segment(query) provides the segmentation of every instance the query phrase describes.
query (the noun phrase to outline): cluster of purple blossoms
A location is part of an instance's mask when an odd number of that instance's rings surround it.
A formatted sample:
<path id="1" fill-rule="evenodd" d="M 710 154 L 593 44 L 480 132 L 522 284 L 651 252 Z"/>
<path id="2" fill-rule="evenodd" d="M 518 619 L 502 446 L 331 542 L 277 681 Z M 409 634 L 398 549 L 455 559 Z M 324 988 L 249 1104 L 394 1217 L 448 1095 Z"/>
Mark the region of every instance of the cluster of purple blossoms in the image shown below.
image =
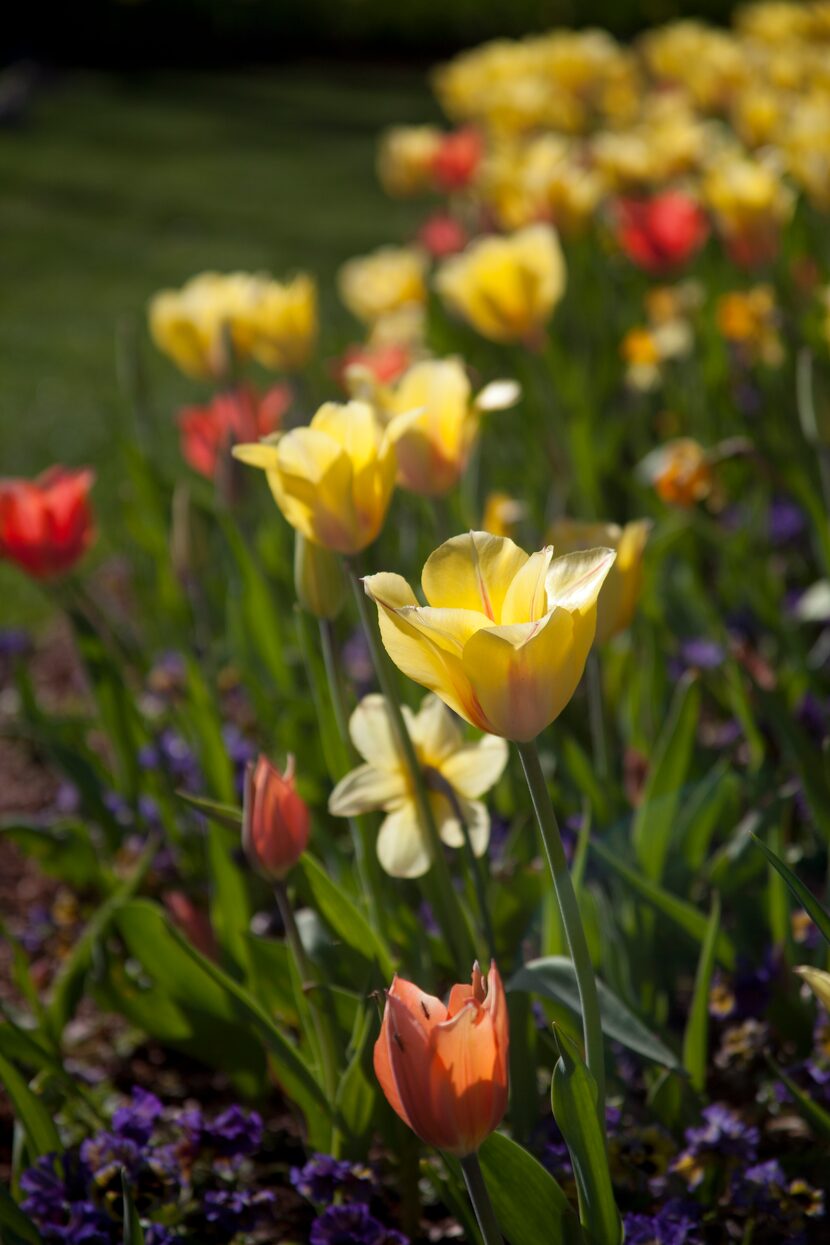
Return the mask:
<path id="1" fill-rule="evenodd" d="M 302 1166 L 291 1169 L 290 1178 L 293 1187 L 304 1197 L 319 1207 L 325 1207 L 312 1224 L 309 1240 L 310 1245 L 408 1245 L 408 1238 L 399 1232 L 385 1226 L 372 1212 L 371 1199 L 379 1192 L 374 1172 L 367 1166 L 317 1153 Z"/>
<path id="2" fill-rule="evenodd" d="M 22 1173 L 23 1209 L 35 1223 L 46 1245 L 117 1245 L 121 1240 L 120 1191 L 123 1172 L 144 1220 L 150 1219 L 145 1231 L 146 1245 L 175 1245 L 188 1239 L 221 1243 L 254 1229 L 275 1200 L 270 1192 L 241 1186 L 244 1160 L 258 1149 L 262 1138 L 262 1120 L 234 1105 L 210 1121 L 198 1109 L 166 1110 L 156 1096 L 136 1086 L 129 1101 L 116 1109 L 109 1126 L 63 1154 L 42 1156 L 33 1167 Z M 172 1225 L 151 1222 L 155 1210 L 177 1206 L 177 1222 Z"/>
<path id="3" fill-rule="evenodd" d="M 714 1103 L 703 1109 L 703 1125 L 687 1129 L 685 1133 L 686 1146 L 672 1165 L 672 1170 L 683 1177 L 690 1189 L 698 1188 L 709 1171 L 726 1163 L 736 1164 L 753 1163 L 756 1159 L 760 1136 L 758 1128 L 745 1122 L 738 1114 L 722 1103 Z"/>
<path id="4" fill-rule="evenodd" d="M 624 1216 L 625 1238 L 627 1245 L 698 1245 L 703 1240 L 698 1234 L 700 1215 L 696 1205 L 679 1199 L 671 1199 L 651 1213 L 629 1213 Z"/>

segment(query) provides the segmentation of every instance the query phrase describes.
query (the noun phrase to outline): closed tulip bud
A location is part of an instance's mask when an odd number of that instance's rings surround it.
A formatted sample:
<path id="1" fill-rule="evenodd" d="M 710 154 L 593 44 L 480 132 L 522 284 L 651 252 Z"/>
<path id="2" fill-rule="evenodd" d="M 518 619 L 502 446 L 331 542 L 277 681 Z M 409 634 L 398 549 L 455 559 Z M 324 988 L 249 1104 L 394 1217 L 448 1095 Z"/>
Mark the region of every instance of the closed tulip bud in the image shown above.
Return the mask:
<path id="1" fill-rule="evenodd" d="M 552 546 L 529 555 L 510 540 L 477 531 L 449 539 L 429 556 L 422 574 L 422 586 L 428 605 L 421 606 L 408 583 L 399 575 L 382 573 L 364 579 L 365 592 L 377 603 L 382 640 L 393 662 L 413 680 L 435 692 L 448 706 L 481 730 L 519 742 L 532 740 L 557 717 L 576 691 L 595 635 L 598 594 L 616 556 L 612 549 L 598 548 L 554 559 Z"/>
<path id="2" fill-rule="evenodd" d="M 473 1154 L 500 1123 L 507 1106 L 509 1030 L 504 990 L 496 965 L 492 962 L 486 984 L 477 964 L 473 968 L 472 985 L 454 984 L 447 1005 L 409 982 L 396 977 L 387 995 L 381 1031 L 374 1050 L 374 1070 L 390 1106 L 425 1143 L 461 1157 Z"/>
<path id="3" fill-rule="evenodd" d="M 308 807 L 294 787 L 294 757 L 289 755 L 284 775 L 261 754 L 256 763 L 250 763 L 246 769 L 243 812 L 242 843 L 248 860 L 255 869 L 273 881 L 282 880 L 296 863 L 306 848 L 309 839 L 310 817 Z"/>
<path id="4" fill-rule="evenodd" d="M 347 587 L 339 559 L 328 550 L 308 540 L 298 530 L 295 541 L 294 580 L 298 601 L 314 616 L 321 619 L 333 619 L 337 617 L 344 603 Z"/>

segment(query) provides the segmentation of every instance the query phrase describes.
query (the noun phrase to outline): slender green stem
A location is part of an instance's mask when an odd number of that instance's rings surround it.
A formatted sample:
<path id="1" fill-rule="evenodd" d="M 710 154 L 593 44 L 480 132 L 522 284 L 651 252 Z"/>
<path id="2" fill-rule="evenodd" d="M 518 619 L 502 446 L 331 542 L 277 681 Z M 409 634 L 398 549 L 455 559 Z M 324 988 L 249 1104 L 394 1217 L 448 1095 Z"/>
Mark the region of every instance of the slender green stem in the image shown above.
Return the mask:
<path id="1" fill-rule="evenodd" d="M 331 1016 L 325 1005 L 321 1006 L 319 984 L 311 962 L 302 943 L 285 882 L 281 880 L 274 883 L 274 892 L 288 943 L 300 978 L 302 991 L 307 1000 L 312 1019 L 319 1052 L 325 1093 L 330 1103 L 334 1103 L 338 1085 L 338 1057 Z M 341 1141 L 337 1124 L 332 1123 L 331 1152 L 337 1158 L 341 1148 Z"/>
<path id="2" fill-rule="evenodd" d="M 469 930 L 450 876 L 424 778 L 398 699 L 389 662 L 380 640 L 376 623 L 361 581 L 353 566 L 349 564 L 348 571 L 361 624 L 369 646 L 373 666 L 382 692 L 385 698 L 394 735 L 407 768 L 420 822 L 429 842 L 438 908 L 436 914 L 457 965 L 465 974 L 474 955 Z"/>
<path id="3" fill-rule="evenodd" d="M 484 878 L 480 862 L 474 851 L 470 830 L 455 789 L 438 770 L 430 767 L 425 772 L 425 779 L 428 787 L 443 794 L 452 807 L 453 813 L 461 828 L 465 846 L 465 852 L 471 875 L 488 953 L 488 959 L 492 961 L 496 958 L 494 932 L 488 903 Z"/>
<path id="4" fill-rule="evenodd" d="M 590 728 L 594 758 L 598 777 L 603 784 L 608 778 L 608 754 L 602 686 L 602 675 L 599 655 L 596 649 L 591 649 L 586 665 L 586 675 Z"/>
<path id="5" fill-rule="evenodd" d="M 372 923 L 375 929 L 381 931 L 383 927 L 382 918 L 383 905 L 381 893 L 381 884 L 375 856 L 365 823 L 361 819 L 350 817 L 348 822 L 354 850 L 356 867 L 362 890 L 366 898 Z M 343 684 L 334 641 L 334 634 L 331 620 L 320 618 L 319 623 L 320 639 L 331 704 L 344 752 L 351 757 L 352 750 Z"/>
<path id="6" fill-rule="evenodd" d="M 482 1173 L 477 1152 L 460 1159 L 460 1163 L 468 1192 L 485 1245 L 503 1245 L 503 1239 Z"/>
<path id="7" fill-rule="evenodd" d="M 597 988 L 587 942 L 555 814 L 539 759 L 536 741 L 516 744 L 520 756 L 541 832 L 576 976 L 581 1008 L 586 1061 L 598 1087 L 598 1112 L 601 1129 L 605 1131 L 605 1075 L 604 1046 Z"/>

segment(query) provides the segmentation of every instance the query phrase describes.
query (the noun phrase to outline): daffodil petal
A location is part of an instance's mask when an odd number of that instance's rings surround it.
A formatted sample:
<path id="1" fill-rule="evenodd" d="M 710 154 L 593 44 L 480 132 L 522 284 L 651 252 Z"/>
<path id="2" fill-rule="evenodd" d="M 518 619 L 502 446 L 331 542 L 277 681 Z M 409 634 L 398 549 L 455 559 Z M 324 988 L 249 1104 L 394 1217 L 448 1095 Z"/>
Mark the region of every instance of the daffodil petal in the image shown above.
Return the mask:
<path id="1" fill-rule="evenodd" d="M 474 855 L 478 857 L 484 854 L 488 845 L 490 833 L 490 818 L 488 810 L 482 802 L 458 798 L 458 808 L 466 823 Z M 439 833 L 443 843 L 452 848 L 458 849 L 464 846 L 465 838 L 463 829 L 450 803 L 446 800 L 441 810 L 443 815 L 439 820 Z"/>
<path id="2" fill-rule="evenodd" d="M 349 732 L 352 742 L 359 753 L 366 761 L 375 766 L 392 770 L 402 768 L 386 700 L 382 695 L 372 693 L 364 697 L 353 711 L 349 721 Z"/>
<path id="3" fill-rule="evenodd" d="M 484 735 L 480 740 L 460 747 L 441 763 L 440 772 L 458 794 L 469 799 L 477 799 L 498 782 L 507 764 L 509 753 L 508 747 L 502 736 Z"/>
<path id="4" fill-rule="evenodd" d="M 348 774 L 335 786 L 329 798 L 328 807 L 330 813 L 335 816 L 353 816 L 397 805 L 406 795 L 407 789 L 405 780 L 401 771 L 383 769 L 367 763 L 356 768 Z"/>
<path id="5" fill-rule="evenodd" d="M 444 759 L 457 751 L 462 745 L 462 735 L 456 720 L 451 712 L 440 698 L 432 694 L 423 699 L 420 709 L 413 721 L 411 732 L 413 742 L 425 765 L 443 766 Z"/>
<path id="6" fill-rule="evenodd" d="M 383 869 L 393 877 L 406 878 L 416 878 L 428 872 L 431 862 L 428 844 L 420 825 L 414 803 L 408 800 L 397 809 L 389 813 L 381 825 L 376 846 L 378 858 Z"/>

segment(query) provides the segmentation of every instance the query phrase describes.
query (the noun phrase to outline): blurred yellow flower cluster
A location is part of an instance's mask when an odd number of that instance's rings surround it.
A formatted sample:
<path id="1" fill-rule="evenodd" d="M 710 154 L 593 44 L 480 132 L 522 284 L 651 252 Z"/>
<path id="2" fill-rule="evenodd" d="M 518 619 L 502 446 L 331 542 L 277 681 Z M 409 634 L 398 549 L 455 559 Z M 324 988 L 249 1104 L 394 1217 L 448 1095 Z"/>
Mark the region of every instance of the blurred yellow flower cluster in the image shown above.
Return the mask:
<path id="1" fill-rule="evenodd" d="M 549 219 L 565 234 L 579 232 L 613 195 L 641 193 L 677 182 L 698 195 L 738 263 L 759 263 L 771 255 L 778 229 L 789 219 L 798 190 L 822 211 L 830 207 L 830 6 L 825 2 L 802 4 L 755 3 L 738 10 L 731 30 L 713 28 L 698 20 L 681 20 L 647 31 L 631 46 L 620 45 L 608 32 L 559 30 L 514 41 L 501 39 L 465 52 L 435 72 L 433 87 L 451 123 L 474 128 L 483 140 L 483 153 L 464 182 L 465 201 L 476 198 L 484 216 L 508 231 Z M 397 127 L 382 138 L 379 159 L 380 178 L 389 193 L 408 196 L 435 190 L 434 163 L 445 137 L 437 127 Z"/>
<path id="2" fill-rule="evenodd" d="M 234 363 L 252 358 L 267 368 L 282 371 L 296 371 L 307 363 L 315 343 L 318 327 L 316 282 L 309 276 L 302 273 L 283 283 L 265 274 L 204 272 L 193 277 L 177 290 L 162 290 L 152 297 L 149 308 L 149 327 L 155 343 L 184 373 L 198 379 L 221 379 L 231 373 Z"/>
<path id="3" fill-rule="evenodd" d="M 717 306 L 717 324 L 725 340 L 734 347 L 742 362 L 749 364 L 761 362 L 771 367 L 780 366 L 784 358 L 784 350 L 779 331 L 779 313 L 773 288 L 768 285 L 758 285 L 746 291 L 732 291 L 720 297 Z"/>
<path id="4" fill-rule="evenodd" d="M 665 364 L 688 355 L 693 347 L 693 328 L 690 316 L 702 305 L 703 289 L 697 282 L 688 280 L 672 285 L 653 286 L 646 295 L 645 307 L 648 324 L 630 329 L 621 342 L 620 352 L 626 365 L 626 383 L 631 388 L 643 391 L 650 391 L 657 388 L 663 379 Z"/>

